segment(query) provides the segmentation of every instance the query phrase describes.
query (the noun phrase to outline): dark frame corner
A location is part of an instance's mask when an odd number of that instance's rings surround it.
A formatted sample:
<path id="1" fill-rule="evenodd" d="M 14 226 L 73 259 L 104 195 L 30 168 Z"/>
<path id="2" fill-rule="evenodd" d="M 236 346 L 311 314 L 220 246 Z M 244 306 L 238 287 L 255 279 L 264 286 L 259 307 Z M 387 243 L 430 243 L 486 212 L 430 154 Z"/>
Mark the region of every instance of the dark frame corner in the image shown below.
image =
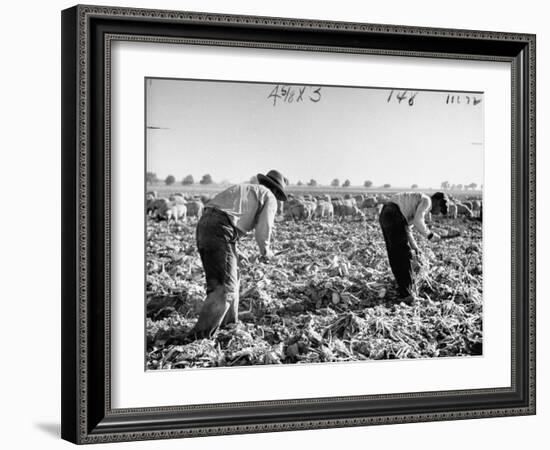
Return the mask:
<path id="1" fill-rule="evenodd" d="M 76 6 L 62 12 L 62 438 L 75 443 L 88 443 L 365 425 L 535 414 L 535 35 L 291 19 L 91 6 Z M 513 362 L 511 387 L 468 391 L 428 392 L 413 396 L 399 395 L 368 396 L 213 405 L 207 408 L 186 407 L 113 410 L 110 405 L 109 376 L 109 211 L 110 168 L 109 163 L 109 82 L 110 42 L 120 39 L 165 42 L 200 42 L 204 45 L 240 45 L 252 47 L 380 54 L 479 60 L 506 61 L 512 65 L 512 153 L 513 293 Z"/>

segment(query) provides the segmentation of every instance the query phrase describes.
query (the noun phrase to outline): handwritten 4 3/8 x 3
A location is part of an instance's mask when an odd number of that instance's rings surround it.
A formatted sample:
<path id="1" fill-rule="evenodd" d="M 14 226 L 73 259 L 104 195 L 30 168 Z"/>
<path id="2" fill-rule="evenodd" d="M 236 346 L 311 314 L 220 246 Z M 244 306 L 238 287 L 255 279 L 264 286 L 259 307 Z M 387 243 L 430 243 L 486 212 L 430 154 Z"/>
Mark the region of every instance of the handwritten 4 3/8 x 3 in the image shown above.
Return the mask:
<path id="1" fill-rule="evenodd" d="M 273 101 L 273 106 L 282 103 L 299 103 L 307 101 L 315 103 L 319 102 L 322 98 L 321 87 L 303 86 L 281 85 L 276 85 L 270 92 L 267 98 Z"/>

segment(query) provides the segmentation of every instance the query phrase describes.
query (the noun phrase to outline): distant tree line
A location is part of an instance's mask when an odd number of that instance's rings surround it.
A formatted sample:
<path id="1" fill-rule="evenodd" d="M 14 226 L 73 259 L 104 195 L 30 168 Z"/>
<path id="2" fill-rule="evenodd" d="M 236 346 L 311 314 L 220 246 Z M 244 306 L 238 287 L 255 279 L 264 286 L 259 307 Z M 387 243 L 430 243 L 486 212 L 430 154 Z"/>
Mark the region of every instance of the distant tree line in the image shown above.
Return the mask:
<path id="1" fill-rule="evenodd" d="M 457 191 L 466 190 L 474 190 L 478 188 L 478 184 L 474 182 L 467 184 L 452 184 L 448 181 L 442 181 L 440 187 L 443 190 Z M 351 181 L 347 178 L 342 184 L 339 178 L 335 178 L 330 182 L 330 186 L 335 187 L 351 187 Z M 146 184 L 154 184 L 160 182 L 160 181 L 156 173 L 147 171 L 146 174 Z M 214 180 L 210 174 L 203 174 L 199 181 L 199 184 L 204 185 L 214 184 Z M 181 181 L 181 185 L 190 185 L 197 184 L 192 174 L 187 174 Z M 314 179 L 310 179 L 306 184 L 301 180 L 297 181 L 296 186 L 302 186 L 305 184 L 311 187 L 315 187 L 319 185 L 318 181 Z M 169 186 L 176 182 L 176 178 L 170 174 L 164 179 L 164 183 Z M 363 186 L 368 189 L 373 187 L 373 182 L 370 180 L 365 180 Z M 250 176 L 249 182 L 256 185 L 258 182 L 257 175 Z M 391 184 L 387 183 L 380 186 L 386 189 L 391 188 Z M 412 184 L 411 189 L 418 189 L 418 184 Z M 230 182 L 223 179 L 222 184 L 227 184 Z M 479 189 L 483 189 L 483 185 L 481 185 Z"/>
<path id="2" fill-rule="evenodd" d="M 451 191 L 459 190 L 457 191 L 466 190 L 473 190 L 477 189 L 478 185 L 474 182 L 467 184 L 452 184 L 448 181 L 443 181 L 440 186 L 442 190 L 453 190 Z M 483 186 L 483 185 L 479 186 L 482 190 Z"/>
<path id="3" fill-rule="evenodd" d="M 152 172 L 146 172 L 146 184 L 154 184 L 160 181 L 156 173 Z M 213 184 L 214 182 L 212 176 L 209 174 L 204 174 L 200 180 L 199 183 L 203 185 Z M 192 185 L 196 183 L 194 177 L 190 174 L 184 177 L 181 182 L 182 185 Z M 170 174 L 164 179 L 164 183 L 169 186 L 176 182 L 175 176 Z"/>
<path id="4" fill-rule="evenodd" d="M 182 183 L 184 185 L 191 185 L 195 184 L 195 181 L 193 176 L 192 175 L 188 175 L 183 178 Z"/>
<path id="5" fill-rule="evenodd" d="M 158 178 L 156 174 L 152 172 L 146 172 L 146 180 L 147 184 L 152 184 L 157 182 L 158 180 Z"/>

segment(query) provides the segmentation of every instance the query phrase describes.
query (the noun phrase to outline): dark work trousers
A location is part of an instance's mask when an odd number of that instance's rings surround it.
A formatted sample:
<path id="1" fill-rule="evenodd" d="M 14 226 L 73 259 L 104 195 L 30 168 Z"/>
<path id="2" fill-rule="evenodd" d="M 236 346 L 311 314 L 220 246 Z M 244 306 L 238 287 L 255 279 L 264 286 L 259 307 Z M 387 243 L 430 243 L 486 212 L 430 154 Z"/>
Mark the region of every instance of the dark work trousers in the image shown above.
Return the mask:
<path id="1" fill-rule="evenodd" d="M 207 296 L 201 309 L 197 323 L 190 333 L 191 338 L 210 338 L 220 326 L 237 321 L 238 317 L 239 289 L 238 258 L 236 244 L 239 237 L 239 233 L 230 220 L 229 216 L 224 212 L 214 208 L 206 208 L 198 223 L 196 231 L 197 245 L 205 273 L 206 281 L 206 290 Z"/>
<path id="2" fill-rule="evenodd" d="M 411 294 L 413 283 L 412 261 L 413 255 L 409 242 L 408 235 L 408 224 L 398 205 L 390 202 L 384 205 L 381 211 L 379 219 L 385 242 L 390 266 L 396 280 L 400 297 L 405 297 Z"/>

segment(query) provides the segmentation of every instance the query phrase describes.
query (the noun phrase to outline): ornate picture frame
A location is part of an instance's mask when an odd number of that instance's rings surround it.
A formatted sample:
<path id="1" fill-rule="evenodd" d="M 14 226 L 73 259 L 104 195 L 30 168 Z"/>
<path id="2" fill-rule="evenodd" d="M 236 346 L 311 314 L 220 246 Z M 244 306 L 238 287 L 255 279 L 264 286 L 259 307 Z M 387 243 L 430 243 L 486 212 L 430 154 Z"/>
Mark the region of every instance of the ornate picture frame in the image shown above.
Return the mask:
<path id="1" fill-rule="evenodd" d="M 535 414 L 535 36 L 528 34 L 427 28 L 387 25 L 121 8 L 79 5 L 62 12 L 62 438 L 78 444 L 338 427 Z M 511 298 L 511 385 L 506 387 L 349 396 L 342 396 L 207 404 L 112 408 L 111 375 L 113 370 L 110 339 L 113 325 L 111 321 L 111 205 L 110 188 L 113 175 L 111 171 L 111 47 L 117 41 L 209 46 L 308 51 L 357 54 L 506 62 L 511 66 L 511 230 L 512 277 Z"/>

